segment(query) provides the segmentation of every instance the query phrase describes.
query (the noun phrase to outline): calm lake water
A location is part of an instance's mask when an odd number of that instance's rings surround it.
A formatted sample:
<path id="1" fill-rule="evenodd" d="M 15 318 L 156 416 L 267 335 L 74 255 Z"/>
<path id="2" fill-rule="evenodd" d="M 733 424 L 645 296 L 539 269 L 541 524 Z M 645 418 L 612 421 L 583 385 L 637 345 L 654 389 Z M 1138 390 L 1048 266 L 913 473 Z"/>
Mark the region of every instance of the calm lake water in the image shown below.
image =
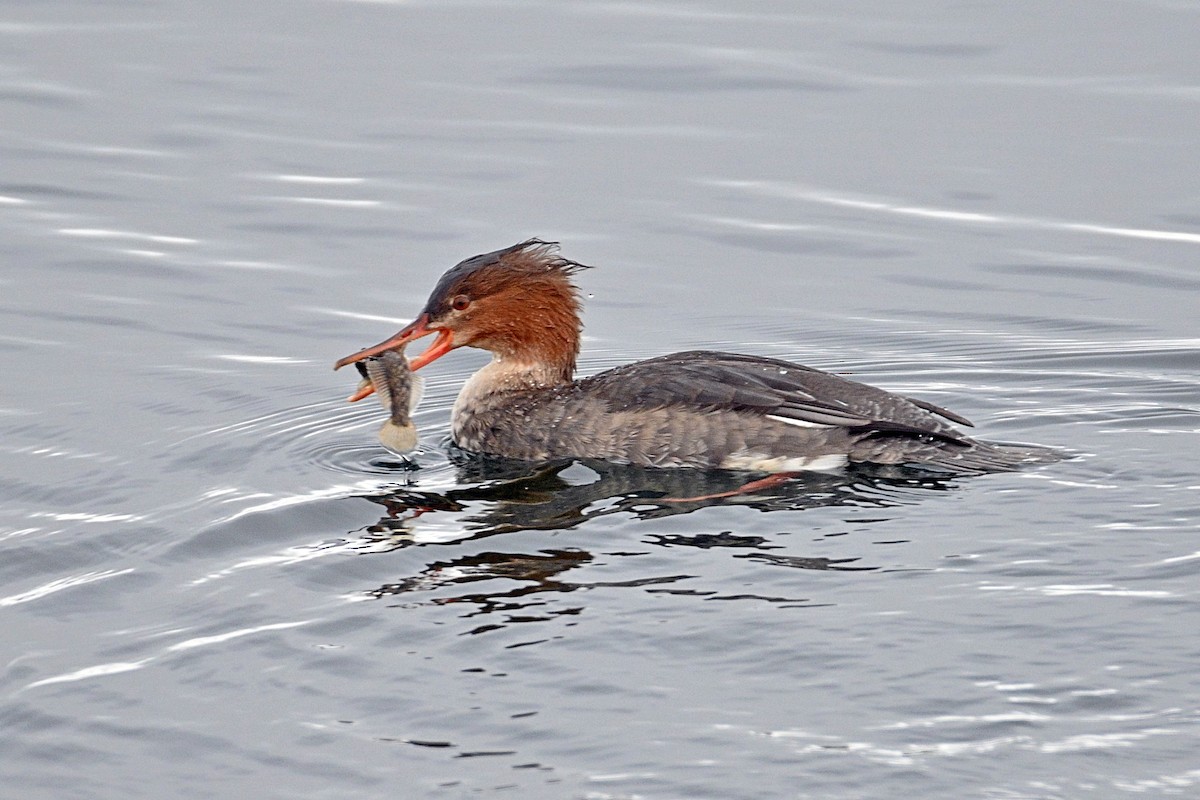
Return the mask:
<path id="1" fill-rule="evenodd" d="M 1200 200 L 1196 152 L 1200 115 L 1200 6 L 1189 2 L 943 3 L 556 3 L 148 2 L 0 4 L 0 369 L 0 796 L 18 798 L 945 798 L 1197 797 L 1200 789 Z M 643 472 L 580 464 L 521 471 L 464 459 L 447 447 L 450 403 L 484 354 L 460 351 L 434 364 L 418 419 L 423 445 L 409 462 L 378 446 L 379 406 L 344 403 L 357 377 L 331 363 L 407 323 L 445 267 L 531 236 L 562 241 L 565 256 L 588 263 L 584 372 L 678 349 L 716 348 L 790 358 L 931 400 L 973 418 L 981 437 L 1061 445 L 1078 457 L 1024 473 L 942 481 L 823 476 L 733 502 L 663 506 L 654 497 L 727 484 L 730 476 Z"/>

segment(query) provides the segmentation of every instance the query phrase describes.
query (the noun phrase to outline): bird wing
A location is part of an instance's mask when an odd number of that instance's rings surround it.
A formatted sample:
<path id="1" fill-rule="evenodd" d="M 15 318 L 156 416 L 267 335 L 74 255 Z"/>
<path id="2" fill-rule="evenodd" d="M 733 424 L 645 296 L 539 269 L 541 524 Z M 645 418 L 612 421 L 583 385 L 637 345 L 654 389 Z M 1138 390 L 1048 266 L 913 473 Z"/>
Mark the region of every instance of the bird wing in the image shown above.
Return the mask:
<path id="1" fill-rule="evenodd" d="M 969 426 L 967 419 L 925 401 L 915 400 L 813 368 L 776 359 L 708 351 L 688 351 L 638 362 L 601 373 L 584 381 L 588 391 L 605 400 L 613 410 L 646 410 L 677 407 L 716 411 L 725 410 L 769 416 L 792 424 L 837 426 L 883 432 L 929 435 L 957 442 L 966 438 L 938 417 Z"/>

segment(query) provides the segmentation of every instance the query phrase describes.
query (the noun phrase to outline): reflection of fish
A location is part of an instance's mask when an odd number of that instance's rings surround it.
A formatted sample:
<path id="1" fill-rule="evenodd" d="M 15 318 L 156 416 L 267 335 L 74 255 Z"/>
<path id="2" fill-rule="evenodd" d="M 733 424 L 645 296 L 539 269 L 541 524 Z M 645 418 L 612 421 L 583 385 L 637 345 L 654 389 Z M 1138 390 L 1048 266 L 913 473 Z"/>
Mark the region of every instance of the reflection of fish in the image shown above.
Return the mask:
<path id="1" fill-rule="evenodd" d="M 423 394 L 423 379 L 411 371 L 401 348 L 387 351 L 356 365 L 364 378 L 358 390 L 360 394 L 368 385 L 372 387 L 390 416 L 379 430 L 379 440 L 387 449 L 400 453 L 411 451 L 418 445 L 418 434 L 411 416 Z"/>

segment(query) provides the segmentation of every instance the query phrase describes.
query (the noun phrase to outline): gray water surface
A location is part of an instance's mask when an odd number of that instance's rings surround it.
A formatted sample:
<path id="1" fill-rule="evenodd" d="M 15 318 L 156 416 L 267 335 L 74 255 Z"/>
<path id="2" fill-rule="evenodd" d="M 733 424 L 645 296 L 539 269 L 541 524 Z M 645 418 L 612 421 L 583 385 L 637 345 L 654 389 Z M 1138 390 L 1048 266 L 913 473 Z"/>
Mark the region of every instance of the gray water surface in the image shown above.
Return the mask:
<path id="1" fill-rule="evenodd" d="M 1199 6 L 1174 2 L 1000 3 L 185 3 L 0 3 L 0 549 L 0 796 L 19 798 L 946 798 L 1190 797 L 1200 792 L 1200 499 L 1200 205 L 1195 154 L 1200 112 Z M 587 263 L 584 373 L 679 349 L 716 348 L 792 359 L 936 402 L 975 420 L 978 436 L 1064 446 L 1075 459 L 1022 473 L 951 479 L 815 476 L 769 494 L 713 503 L 662 504 L 656 498 L 721 488 L 737 476 L 651 473 L 580 463 L 522 470 L 464 459 L 447 447 L 450 404 L 484 354 L 458 351 L 429 367 L 419 450 L 407 461 L 378 447 L 379 406 L 344 404 L 355 376 L 329 370 L 334 359 L 388 336 L 413 317 L 441 272 L 462 258 L 534 236 L 562 241 L 565 256 Z"/>

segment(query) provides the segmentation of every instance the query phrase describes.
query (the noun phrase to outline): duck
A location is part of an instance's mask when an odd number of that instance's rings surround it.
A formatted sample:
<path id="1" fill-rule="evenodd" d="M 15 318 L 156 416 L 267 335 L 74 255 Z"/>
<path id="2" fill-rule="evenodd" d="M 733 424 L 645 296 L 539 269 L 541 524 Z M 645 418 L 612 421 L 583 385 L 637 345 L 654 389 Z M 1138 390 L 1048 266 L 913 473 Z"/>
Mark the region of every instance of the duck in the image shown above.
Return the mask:
<path id="1" fill-rule="evenodd" d="M 581 378 L 575 376 L 583 328 L 577 275 L 590 267 L 563 257 L 558 243 L 535 238 L 463 260 L 440 276 L 417 318 L 390 338 L 336 361 L 335 369 L 399 349 L 419 338 L 434 336 L 431 346 L 408 362 L 414 372 L 460 347 L 488 350 L 492 359 L 465 382 L 450 412 L 452 442 L 465 451 L 531 462 L 581 458 L 649 468 L 722 469 L 782 476 L 859 467 L 905 467 L 963 474 L 1009 471 L 1058 460 L 1062 454 L 1053 448 L 986 441 L 969 437 L 961 428 L 974 426 L 967 418 L 925 400 L 893 393 L 834 373 L 770 357 L 703 350 L 657 356 Z"/>

